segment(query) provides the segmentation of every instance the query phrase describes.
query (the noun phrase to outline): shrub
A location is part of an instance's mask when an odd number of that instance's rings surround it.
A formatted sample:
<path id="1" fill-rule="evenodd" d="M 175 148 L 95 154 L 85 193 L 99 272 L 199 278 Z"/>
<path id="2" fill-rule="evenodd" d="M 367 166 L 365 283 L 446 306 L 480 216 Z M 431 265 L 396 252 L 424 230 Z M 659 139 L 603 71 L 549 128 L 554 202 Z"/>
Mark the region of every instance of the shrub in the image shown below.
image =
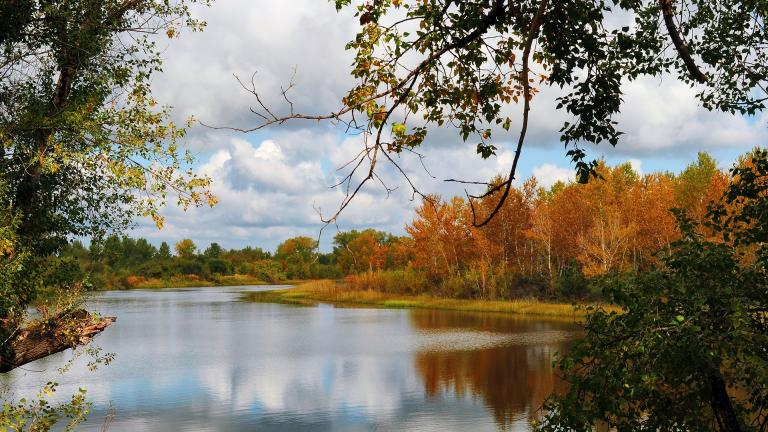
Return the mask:
<path id="1" fill-rule="evenodd" d="M 577 264 L 571 262 L 571 265 L 567 266 L 557 280 L 556 285 L 558 293 L 563 297 L 570 298 L 585 298 L 589 293 L 589 282 Z"/>
<path id="2" fill-rule="evenodd" d="M 230 266 L 228 262 L 222 259 L 218 258 L 215 258 L 208 260 L 207 265 L 208 271 L 213 274 L 227 275 L 231 274 L 231 270 Z"/>

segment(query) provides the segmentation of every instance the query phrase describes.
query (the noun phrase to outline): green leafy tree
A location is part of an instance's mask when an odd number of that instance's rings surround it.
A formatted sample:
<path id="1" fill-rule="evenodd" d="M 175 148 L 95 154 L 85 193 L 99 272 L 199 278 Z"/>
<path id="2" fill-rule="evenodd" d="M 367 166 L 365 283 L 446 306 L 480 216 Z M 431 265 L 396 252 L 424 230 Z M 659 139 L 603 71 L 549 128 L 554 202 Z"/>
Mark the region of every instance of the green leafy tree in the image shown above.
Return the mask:
<path id="1" fill-rule="evenodd" d="M 210 179 L 196 175 L 191 168 L 192 156 L 179 147 L 186 128 L 169 120 L 170 108 L 159 105 L 150 92 L 150 78 L 162 65 L 155 33 L 176 37 L 182 29 L 200 30 L 204 25 L 189 14 L 189 5 L 197 0 L 156 1 L 148 0 L 23 0 L 0 2 L 0 243 L 2 251 L 0 273 L 0 356 L 3 371 L 25 362 L 24 354 L 35 350 L 16 350 L 27 309 L 41 292 L 57 292 L 64 300 L 70 293 L 65 290 L 48 290 L 50 284 L 69 284 L 81 275 L 72 260 L 62 260 L 52 273 L 45 266 L 65 247 L 70 237 L 102 238 L 127 227 L 136 216 L 151 217 L 160 228 L 164 221 L 159 211 L 171 194 L 183 208 L 216 203 L 209 191 Z M 0 428 L 14 430 L 28 429 L 44 431 L 52 428 L 57 421 L 69 417 L 67 431 L 83 420 L 87 408 L 82 394 L 75 395 L 70 403 L 54 405 L 43 400 L 7 402 L 0 416 Z M 69 316 L 73 302 L 52 302 L 65 308 L 50 314 L 73 319 L 59 320 L 65 328 L 52 328 L 56 320 L 47 321 L 45 326 L 29 326 L 28 341 L 77 330 L 80 324 L 74 314 Z M 117 237 L 111 237 L 106 257 L 113 266 L 121 263 L 120 255 L 111 254 L 126 247 Z M 150 249 L 130 242 L 126 245 L 141 256 Z M 97 241 L 91 249 L 92 256 L 102 255 Z"/>
<path id="2" fill-rule="evenodd" d="M 251 273 L 261 280 L 271 283 L 275 283 L 286 278 L 284 271 L 281 267 L 280 263 L 274 260 L 270 260 L 262 259 L 254 262 L 251 268 Z"/>
<path id="3" fill-rule="evenodd" d="M 220 258 L 224 251 L 223 250 L 219 244 L 215 242 L 214 242 L 209 245 L 209 246 L 203 253 L 206 257 L 213 258 Z"/>
<path id="4" fill-rule="evenodd" d="M 709 154 L 699 151 L 696 162 L 689 164 L 680 174 L 677 179 L 677 183 L 675 191 L 675 197 L 680 208 L 690 209 L 700 202 L 705 195 L 712 179 L 719 174 L 716 161 Z"/>
<path id="5" fill-rule="evenodd" d="M 17 402 L 5 401 L 0 416 L 0 429 L 12 431 L 30 430 L 35 431 L 47 431 L 52 429 L 58 424 L 64 423 L 64 430 L 68 432 L 75 430 L 77 425 L 84 421 L 92 405 L 86 398 L 86 391 L 81 388 L 67 401 L 63 403 L 55 403 L 51 400 L 59 385 L 55 383 L 47 383 L 38 393 L 34 399 L 30 400 L 23 399 Z"/>
<path id="6" fill-rule="evenodd" d="M 259 261 L 271 259 L 271 254 L 257 247 L 248 246 L 240 250 L 232 249 L 222 253 L 223 258 L 229 261 L 234 268 L 241 273 L 246 273 L 251 272 L 251 268 Z"/>
<path id="7" fill-rule="evenodd" d="M 205 270 L 205 269 L 202 263 L 196 260 L 186 259 L 182 257 L 174 263 L 175 265 L 177 274 L 186 275 L 193 275 L 202 276 Z"/>
<path id="8" fill-rule="evenodd" d="M 162 260 L 167 260 L 171 258 L 171 253 L 170 248 L 167 242 L 163 241 L 160 246 L 158 252 L 157 257 Z"/>
<path id="9" fill-rule="evenodd" d="M 186 130 L 169 120 L 169 107 L 162 107 L 152 96 L 149 86 L 152 74 L 161 69 L 161 55 L 153 35 L 159 33 L 174 37 L 184 28 L 199 30 L 204 25 L 190 16 L 188 7 L 194 0 L 159 2 L 143 0 L 71 1 L 24 0 L 0 3 L 0 177 L 7 190 L 0 197 L 0 207 L 11 209 L 18 221 L 16 228 L 19 248 L 28 252 L 27 272 L 13 288 L 31 292 L 23 296 L 31 301 L 41 282 L 34 272 L 38 260 L 57 254 L 72 236 L 101 238 L 105 233 L 124 229 L 135 216 L 150 216 L 160 227 L 163 222 L 160 209 L 169 194 L 175 194 L 182 207 L 214 203 L 215 199 L 208 190 L 209 179 L 195 175 L 189 168 L 192 158 L 179 147 Z"/>
<path id="10" fill-rule="evenodd" d="M 89 256 L 89 252 L 80 240 L 75 240 L 68 244 L 61 253 L 82 261 L 87 260 Z"/>
<path id="11" fill-rule="evenodd" d="M 218 258 L 214 258 L 208 260 L 206 264 L 208 269 L 209 273 L 213 274 L 226 275 L 231 274 L 231 268 L 228 262 L 222 259 Z"/>
<path id="12" fill-rule="evenodd" d="M 113 267 L 117 266 L 124 256 L 123 243 L 117 235 L 111 235 L 105 239 L 100 249 L 102 258 L 105 263 L 110 266 Z"/>
<path id="13" fill-rule="evenodd" d="M 24 312 L 24 306 L 30 303 L 35 292 L 29 289 L 29 285 L 20 283 L 26 279 L 30 272 L 25 266 L 29 261 L 29 253 L 20 246 L 17 230 L 20 220 L 18 213 L 8 204 L 7 206 L 0 206 L 0 310 L 4 318 L 16 324 Z M 13 326 L 9 326 L 0 330 L 0 337 L 7 338 Z M 5 184 L 0 181 L 0 194 L 7 194 L 8 190 Z"/>
<path id="14" fill-rule="evenodd" d="M 547 412 L 540 429 L 544 431 L 587 431 L 602 423 L 615 430 L 717 430 L 721 431 L 764 430 L 768 424 L 768 320 L 768 151 L 756 150 L 748 162 L 732 170 L 732 181 L 721 202 L 710 207 L 706 225 L 721 237 L 718 241 L 708 241 L 700 233 L 698 223 L 688 219 L 683 211 L 677 212 L 683 237 L 672 244 L 663 268 L 607 286 L 606 290 L 625 311 L 619 314 L 593 310 L 585 324 L 586 336 L 558 363 L 570 385 L 566 394 L 552 397 L 546 406 Z"/>
<path id="15" fill-rule="evenodd" d="M 122 258 L 124 263 L 123 265 L 138 265 L 147 262 L 157 253 L 157 249 L 153 246 L 144 238 L 134 239 L 127 236 L 123 236 L 121 242 L 122 242 L 123 256 Z"/>

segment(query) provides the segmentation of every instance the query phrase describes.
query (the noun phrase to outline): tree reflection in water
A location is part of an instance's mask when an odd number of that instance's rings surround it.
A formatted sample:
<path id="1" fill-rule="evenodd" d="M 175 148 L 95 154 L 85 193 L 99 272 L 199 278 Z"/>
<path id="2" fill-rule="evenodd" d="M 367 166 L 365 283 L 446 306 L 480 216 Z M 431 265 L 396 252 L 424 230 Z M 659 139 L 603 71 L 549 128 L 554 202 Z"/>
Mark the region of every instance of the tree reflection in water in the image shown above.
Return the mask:
<path id="1" fill-rule="evenodd" d="M 578 336 L 579 327 L 566 321 L 543 320 L 539 318 L 513 317 L 497 314 L 484 314 L 418 310 L 410 315 L 413 326 L 426 333 L 462 333 L 462 329 L 477 329 L 507 336 L 494 339 L 495 346 L 482 346 L 478 349 L 465 349 L 453 350 L 449 347 L 434 348 L 429 346 L 415 354 L 415 367 L 424 384 L 427 397 L 439 397 L 446 392 L 452 392 L 460 396 L 470 395 L 474 398 L 481 398 L 491 411 L 499 427 L 506 429 L 514 422 L 525 419 L 532 420 L 546 397 L 553 390 L 563 391 L 565 385 L 552 367 L 553 355 L 557 352 L 565 352 L 573 339 Z"/>

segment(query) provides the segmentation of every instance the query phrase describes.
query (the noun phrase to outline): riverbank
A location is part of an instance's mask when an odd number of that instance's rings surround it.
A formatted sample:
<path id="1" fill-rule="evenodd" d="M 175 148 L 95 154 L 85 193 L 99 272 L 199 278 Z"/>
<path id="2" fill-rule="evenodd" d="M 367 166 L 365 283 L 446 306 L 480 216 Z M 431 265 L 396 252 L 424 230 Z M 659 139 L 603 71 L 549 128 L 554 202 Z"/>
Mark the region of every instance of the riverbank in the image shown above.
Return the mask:
<path id="1" fill-rule="evenodd" d="M 577 308 L 575 304 L 545 302 L 535 299 L 523 299 L 496 301 L 441 298 L 423 295 L 416 296 L 396 295 L 371 290 L 365 291 L 349 290 L 334 281 L 325 280 L 304 283 L 288 289 L 252 292 L 246 294 L 246 301 L 303 305 L 311 306 L 320 303 L 329 303 L 339 305 L 390 308 L 415 308 L 502 313 L 578 319 L 586 315 L 586 308 Z M 610 305 L 602 305 L 604 309 L 620 311 L 618 307 Z"/>
<path id="2" fill-rule="evenodd" d="M 250 275 L 245 275 L 237 274 L 233 275 L 221 276 L 213 279 L 201 278 L 194 275 L 187 275 L 175 276 L 168 278 L 147 278 L 140 276 L 130 276 L 113 283 L 100 286 L 94 291 L 105 291 L 139 289 L 195 288 L 200 287 L 250 286 L 277 285 L 281 286 L 292 285 L 299 285 L 311 282 L 311 280 L 299 280 L 289 279 L 270 282 L 262 280 Z"/>
<path id="3" fill-rule="evenodd" d="M 223 276 L 210 279 L 201 278 L 194 275 L 175 276 L 166 279 L 154 278 L 146 278 L 138 276 L 131 276 L 125 279 L 125 284 L 127 289 L 151 289 L 174 288 L 200 287 L 203 286 L 234 286 L 257 285 L 269 285 L 271 284 L 249 275 L 241 275 L 237 275 Z M 286 282 L 280 282 L 280 284 L 290 284 L 291 280 Z"/>

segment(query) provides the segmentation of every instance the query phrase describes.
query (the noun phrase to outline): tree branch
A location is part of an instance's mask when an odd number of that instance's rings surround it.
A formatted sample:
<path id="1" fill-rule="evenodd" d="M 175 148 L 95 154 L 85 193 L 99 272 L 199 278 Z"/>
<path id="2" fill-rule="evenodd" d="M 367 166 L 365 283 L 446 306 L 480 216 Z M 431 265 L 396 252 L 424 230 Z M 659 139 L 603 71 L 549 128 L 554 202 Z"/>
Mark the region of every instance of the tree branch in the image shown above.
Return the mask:
<path id="1" fill-rule="evenodd" d="M 25 364 L 79 345 L 84 345 L 116 321 L 115 317 L 96 318 L 85 310 L 81 309 L 61 314 L 49 320 L 37 322 L 30 326 L 17 331 L 10 340 L 5 343 L 5 351 L 0 358 L 0 373 L 5 373 Z"/>
<path id="2" fill-rule="evenodd" d="M 688 47 L 682 39 L 676 26 L 673 19 L 673 13 L 671 0 L 659 0 L 660 5 L 662 12 L 665 25 L 679 56 L 683 61 L 691 77 L 701 83 L 707 82 L 708 78 L 698 67 L 692 57 Z"/>
<path id="3" fill-rule="evenodd" d="M 482 227 L 489 223 L 502 207 L 508 196 L 514 180 L 519 159 L 527 131 L 530 107 L 530 101 L 532 97 L 529 78 L 529 59 L 531 52 L 533 42 L 537 35 L 545 11 L 548 4 L 548 0 L 541 0 L 537 11 L 531 22 L 522 57 L 522 67 L 520 78 L 523 84 L 523 96 L 524 100 L 523 119 L 519 137 L 511 169 L 507 179 L 502 183 L 492 188 L 483 195 L 471 197 L 472 198 L 481 198 L 489 196 L 503 188 L 503 192 L 501 198 L 488 216 L 479 223 L 477 223 L 475 208 L 471 199 L 470 204 L 473 216 L 473 225 L 476 227 Z"/>

